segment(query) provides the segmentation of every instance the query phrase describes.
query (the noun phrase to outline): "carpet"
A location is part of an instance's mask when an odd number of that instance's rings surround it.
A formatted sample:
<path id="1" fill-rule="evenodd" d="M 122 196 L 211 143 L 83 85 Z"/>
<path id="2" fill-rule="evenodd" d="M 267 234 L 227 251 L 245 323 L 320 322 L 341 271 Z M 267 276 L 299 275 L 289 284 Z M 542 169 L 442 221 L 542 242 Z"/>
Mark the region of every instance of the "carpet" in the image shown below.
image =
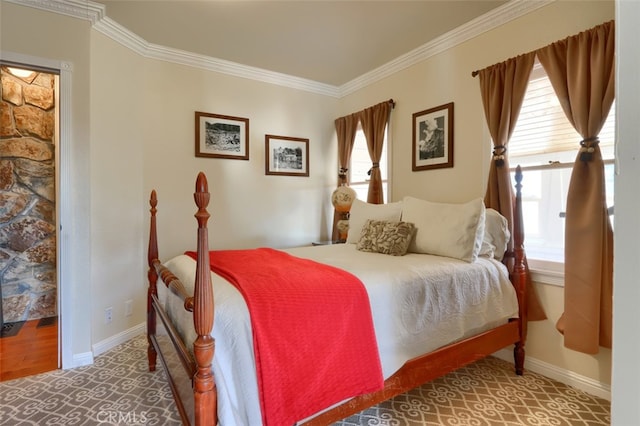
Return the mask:
<path id="1" fill-rule="evenodd" d="M 554 425 L 611 425 L 610 402 L 526 370 L 523 376 L 515 375 L 512 364 L 494 357 L 487 357 L 435 380 L 337 423 L 336 426 L 385 425 L 411 426 L 424 425 L 485 425 L 489 426 Z"/>
<path id="2" fill-rule="evenodd" d="M 611 419 L 609 402 L 527 370 L 523 376 L 515 376 L 511 363 L 492 357 L 488 357 L 334 424 L 334 426 L 407 426 L 430 425 L 483 426 L 610 425 Z M 94 365 L 64 371 L 60 370 L 20 379 L 0 383 L 0 424 L 15 425 L 148 425 L 179 426 L 181 422 L 163 371 L 148 372 L 146 336 L 140 335 L 95 358 Z"/>

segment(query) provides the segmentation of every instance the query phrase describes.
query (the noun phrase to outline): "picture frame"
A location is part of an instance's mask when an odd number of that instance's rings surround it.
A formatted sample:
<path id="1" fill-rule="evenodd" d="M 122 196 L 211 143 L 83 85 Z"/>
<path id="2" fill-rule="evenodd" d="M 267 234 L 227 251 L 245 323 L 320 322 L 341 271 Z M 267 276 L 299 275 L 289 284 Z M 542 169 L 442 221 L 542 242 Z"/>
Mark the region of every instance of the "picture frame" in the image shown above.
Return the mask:
<path id="1" fill-rule="evenodd" d="M 412 162 L 412 170 L 417 171 L 453 167 L 454 163 L 454 103 L 452 102 L 412 114 L 413 115 Z"/>
<path id="2" fill-rule="evenodd" d="M 245 118 L 195 111 L 195 157 L 201 157 L 218 158 L 244 160 L 249 160 L 249 119 Z"/>
<path id="3" fill-rule="evenodd" d="M 309 177 L 309 157 L 308 153 L 309 145 L 309 139 L 293 137 L 281 136 L 267 134 L 265 137 L 265 175 L 300 176 Z"/>

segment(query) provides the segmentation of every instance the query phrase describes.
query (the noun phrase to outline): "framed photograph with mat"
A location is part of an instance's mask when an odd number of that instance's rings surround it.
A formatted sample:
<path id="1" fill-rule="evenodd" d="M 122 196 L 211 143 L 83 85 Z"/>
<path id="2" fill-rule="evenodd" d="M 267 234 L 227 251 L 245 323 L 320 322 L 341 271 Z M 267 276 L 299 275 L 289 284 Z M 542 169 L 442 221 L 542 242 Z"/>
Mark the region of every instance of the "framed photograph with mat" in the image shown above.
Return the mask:
<path id="1" fill-rule="evenodd" d="M 453 167 L 453 134 L 454 104 L 452 102 L 443 105 L 422 111 L 413 114 L 412 163 L 412 170 L 415 171 Z"/>
<path id="2" fill-rule="evenodd" d="M 308 153 L 309 145 L 309 139 L 283 136 L 269 135 L 265 135 L 265 169 L 266 175 L 305 176 L 309 177 L 309 157 Z"/>
<path id="3" fill-rule="evenodd" d="M 249 119 L 243 118 L 195 111 L 195 156 L 200 157 L 223 158 L 230 159 L 249 160 Z"/>

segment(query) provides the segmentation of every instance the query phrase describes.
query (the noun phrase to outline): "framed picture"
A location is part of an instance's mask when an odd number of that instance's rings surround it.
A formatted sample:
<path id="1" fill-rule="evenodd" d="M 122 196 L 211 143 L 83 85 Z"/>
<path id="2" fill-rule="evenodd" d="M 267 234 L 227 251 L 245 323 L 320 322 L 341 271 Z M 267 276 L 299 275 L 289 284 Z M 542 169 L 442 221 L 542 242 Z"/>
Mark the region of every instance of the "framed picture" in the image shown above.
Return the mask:
<path id="1" fill-rule="evenodd" d="M 309 139 L 271 135 L 265 135 L 265 159 L 266 175 L 305 176 L 309 176 L 309 158 L 308 153 Z"/>
<path id="2" fill-rule="evenodd" d="M 195 153 L 196 157 L 204 157 L 221 158 L 245 160 L 249 160 L 249 119 L 201 112 L 195 111 Z"/>
<path id="3" fill-rule="evenodd" d="M 453 123 L 454 103 L 449 103 L 437 107 L 422 111 L 413 114 L 413 135 L 412 158 L 412 170 L 416 171 L 432 169 L 453 167 L 453 131 L 454 127 Z"/>

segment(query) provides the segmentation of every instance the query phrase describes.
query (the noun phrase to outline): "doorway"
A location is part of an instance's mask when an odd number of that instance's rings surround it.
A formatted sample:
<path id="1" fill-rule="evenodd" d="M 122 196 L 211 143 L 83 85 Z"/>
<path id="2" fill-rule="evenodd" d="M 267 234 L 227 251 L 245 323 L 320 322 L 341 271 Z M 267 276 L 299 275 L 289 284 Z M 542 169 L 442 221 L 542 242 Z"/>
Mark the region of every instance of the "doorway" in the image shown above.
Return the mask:
<path id="1" fill-rule="evenodd" d="M 60 366 L 58 330 L 58 278 L 56 178 L 57 174 L 58 106 L 58 72 L 3 62 L 0 67 L 2 90 L 0 110 L 0 267 L 0 323 L 2 330 L 0 341 L 0 382 L 56 369 Z"/>

